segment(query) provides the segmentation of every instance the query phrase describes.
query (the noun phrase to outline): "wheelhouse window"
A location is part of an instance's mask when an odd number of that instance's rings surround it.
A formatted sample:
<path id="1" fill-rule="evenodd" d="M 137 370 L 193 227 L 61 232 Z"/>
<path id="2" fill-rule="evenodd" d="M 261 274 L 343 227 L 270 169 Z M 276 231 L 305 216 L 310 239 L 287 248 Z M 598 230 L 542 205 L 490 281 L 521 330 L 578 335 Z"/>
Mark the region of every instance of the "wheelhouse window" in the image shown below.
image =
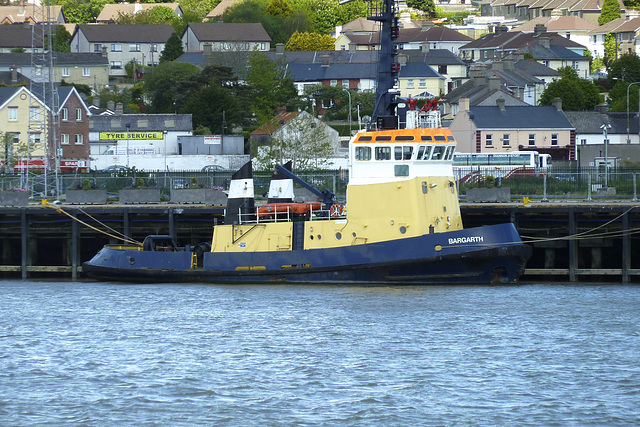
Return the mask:
<path id="1" fill-rule="evenodd" d="M 454 154 L 455 150 L 455 146 L 448 146 L 446 150 L 445 156 L 445 160 L 449 161 L 453 159 Z"/>
<path id="2" fill-rule="evenodd" d="M 394 165 L 394 175 L 397 176 L 402 176 L 404 177 L 409 176 L 409 166 L 407 165 Z"/>
<path id="3" fill-rule="evenodd" d="M 366 161 L 371 160 L 371 147 L 356 147 L 355 154 L 355 156 L 356 160 L 361 161 Z"/>
<path id="4" fill-rule="evenodd" d="M 413 151 L 413 147 L 411 146 L 395 146 L 394 149 L 394 159 L 397 160 L 411 160 L 412 155 Z"/>
<path id="5" fill-rule="evenodd" d="M 431 154 L 432 148 L 432 146 L 425 146 L 421 145 L 418 149 L 416 160 L 429 160 Z"/>
<path id="6" fill-rule="evenodd" d="M 445 153 L 446 146 L 436 146 L 433 151 L 432 160 L 443 160 Z"/>
<path id="7" fill-rule="evenodd" d="M 375 150 L 375 160 L 391 160 L 391 147 L 385 146 L 383 147 L 376 147 Z"/>

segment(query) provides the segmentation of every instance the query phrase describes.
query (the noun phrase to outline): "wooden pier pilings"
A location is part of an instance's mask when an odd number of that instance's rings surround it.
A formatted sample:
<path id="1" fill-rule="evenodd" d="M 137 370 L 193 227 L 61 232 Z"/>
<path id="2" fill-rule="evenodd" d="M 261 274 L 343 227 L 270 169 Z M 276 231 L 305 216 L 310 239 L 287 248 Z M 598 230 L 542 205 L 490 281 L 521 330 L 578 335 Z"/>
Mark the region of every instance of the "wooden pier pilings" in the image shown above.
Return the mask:
<path id="1" fill-rule="evenodd" d="M 81 263 L 88 260 L 106 243 L 121 243 L 123 234 L 141 242 L 148 234 L 171 234 L 182 244 L 194 244 L 210 241 L 213 227 L 223 218 L 223 208 L 192 205 L 149 204 L 145 205 L 97 205 L 85 206 L 69 205 L 13 207 L 0 208 L 0 235 L 2 239 L 2 255 L 0 259 L 0 277 L 43 278 L 81 278 Z M 640 204 L 629 202 L 600 204 L 581 202 L 510 204 L 462 204 L 461 209 L 465 228 L 513 221 L 523 238 L 533 247 L 533 255 L 522 280 L 567 281 L 601 281 L 640 282 Z"/>

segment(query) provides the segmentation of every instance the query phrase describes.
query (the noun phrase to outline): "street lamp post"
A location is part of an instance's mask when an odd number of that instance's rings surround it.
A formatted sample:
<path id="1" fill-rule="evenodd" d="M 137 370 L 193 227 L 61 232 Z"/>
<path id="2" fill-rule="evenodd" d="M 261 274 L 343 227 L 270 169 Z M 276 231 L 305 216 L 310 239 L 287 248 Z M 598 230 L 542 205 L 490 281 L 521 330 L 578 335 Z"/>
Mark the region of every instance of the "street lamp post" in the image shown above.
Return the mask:
<path id="1" fill-rule="evenodd" d="M 349 136 L 351 136 L 351 127 L 352 122 L 351 113 L 351 96 L 350 92 L 348 88 L 342 87 L 343 91 L 344 89 L 348 95 L 349 101 L 349 110 L 348 114 L 349 118 L 348 117 L 349 127 Z"/>
<path id="2" fill-rule="evenodd" d="M 630 114 L 629 99 L 629 95 L 630 87 L 634 85 L 640 85 L 640 82 L 633 82 L 628 85 L 627 90 L 626 98 L 627 108 L 627 144 L 631 143 L 630 142 Z M 640 86 L 638 87 L 639 93 L 639 105 L 638 109 L 639 121 L 639 127 L 640 125 Z M 639 138 L 640 140 L 640 127 L 638 131 Z"/>
<path id="3" fill-rule="evenodd" d="M 611 126 L 609 123 L 601 125 L 601 129 L 603 130 L 604 143 L 605 177 L 605 188 L 608 188 L 608 138 L 607 133 L 609 128 L 610 130 Z"/>

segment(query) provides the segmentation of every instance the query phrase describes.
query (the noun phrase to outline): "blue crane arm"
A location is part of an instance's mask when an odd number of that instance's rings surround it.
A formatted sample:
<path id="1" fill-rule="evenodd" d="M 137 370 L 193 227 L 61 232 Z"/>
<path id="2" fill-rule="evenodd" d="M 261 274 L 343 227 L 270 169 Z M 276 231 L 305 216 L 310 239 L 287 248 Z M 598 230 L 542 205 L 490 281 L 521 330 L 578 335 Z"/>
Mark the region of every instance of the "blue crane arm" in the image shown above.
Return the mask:
<path id="1" fill-rule="evenodd" d="M 335 194 L 331 191 L 327 189 L 321 191 L 312 185 L 303 180 L 281 165 L 277 164 L 275 169 L 280 173 L 293 180 L 317 196 L 322 198 L 322 202 L 325 206 L 326 209 L 328 209 L 335 203 L 334 200 Z"/>

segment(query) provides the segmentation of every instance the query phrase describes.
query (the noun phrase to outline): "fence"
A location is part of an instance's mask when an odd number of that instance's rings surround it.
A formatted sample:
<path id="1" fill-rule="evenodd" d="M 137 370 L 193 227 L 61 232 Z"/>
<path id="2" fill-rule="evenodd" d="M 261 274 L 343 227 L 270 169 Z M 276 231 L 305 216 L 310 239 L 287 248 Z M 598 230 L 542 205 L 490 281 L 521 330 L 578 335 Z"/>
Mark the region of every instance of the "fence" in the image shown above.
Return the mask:
<path id="1" fill-rule="evenodd" d="M 591 168 L 575 169 L 555 169 L 547 174 L 518 175 L 493 180 L 488 174 L 479 172 L 475 174 L 474 182 L 465 182 L 462 178 L 472 171 L 458 170 L 454 176 L 456 180 L 460 196 L 465 199 L 467 188 L 491 185 L 510 187 L 512 199 L 516 200 L 525 197 L 542 200 L 555 199 L 624 199 L 636 201 L 638 197 L 638 177 L 640 169 L 618 169 L 607 172 Z M 199 171 L 167 172 L 127 172 L 110 173 L 96 172 L 73 174 L 55 174 L 0 175 L 0 190 L 8 190 L 18 188 L 27 189 L 31 199 L 60 197 L 68 189 L 79 189 L 85 187 L 104 189 L 113 197 L 122 189 L 134 187 L 154 187 L 159 189 L 162 195 L 169 195 L 172 188 L 205 188 L 228 189 L 232 173 L 224 171 L 206 172 Z M 345 170 L 338 171 L 296 172 L 299 177 L 320 190 L 328 189 L 340 197 L 345 195 L 348 178 Z M 254 171 L 254 191 L 257 198 L 267 197 L 272 171 Z"/>

